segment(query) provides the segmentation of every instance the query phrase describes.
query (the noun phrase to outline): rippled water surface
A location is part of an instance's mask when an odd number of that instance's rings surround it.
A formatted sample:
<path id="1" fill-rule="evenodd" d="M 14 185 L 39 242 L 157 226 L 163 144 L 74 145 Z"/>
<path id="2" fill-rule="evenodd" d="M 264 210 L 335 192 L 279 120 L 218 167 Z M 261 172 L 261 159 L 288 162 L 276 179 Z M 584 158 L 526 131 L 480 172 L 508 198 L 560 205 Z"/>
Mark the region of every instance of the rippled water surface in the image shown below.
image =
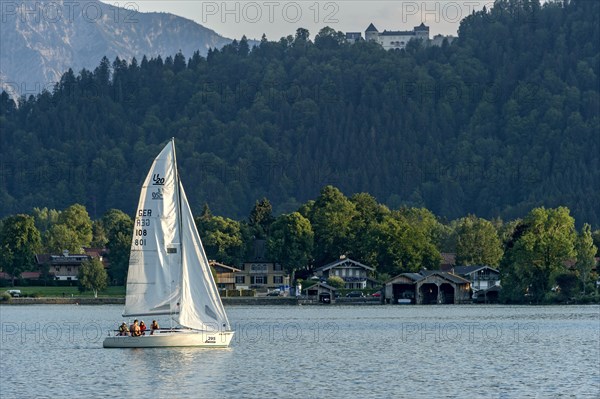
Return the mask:
<path id="1" fill-rule="evenodd" d="M 507 307 L 503 306 L 369 306 L 227 307 L 227 313 L 237 333 L 229 349 L 174 348 L 170 349 L 102 349 L 102 341 L 108 330 L 116 327 L 122 306 L 39 305 L 41 306 L 0 306 L 0 398 L 63 398 L 88 397 L 217 398 L 442 398 L 449 397 L 482 398 L 600 398 L 600 306 Z M 163 327 L 170 323 L 166 320 L 160 320 Z"/>

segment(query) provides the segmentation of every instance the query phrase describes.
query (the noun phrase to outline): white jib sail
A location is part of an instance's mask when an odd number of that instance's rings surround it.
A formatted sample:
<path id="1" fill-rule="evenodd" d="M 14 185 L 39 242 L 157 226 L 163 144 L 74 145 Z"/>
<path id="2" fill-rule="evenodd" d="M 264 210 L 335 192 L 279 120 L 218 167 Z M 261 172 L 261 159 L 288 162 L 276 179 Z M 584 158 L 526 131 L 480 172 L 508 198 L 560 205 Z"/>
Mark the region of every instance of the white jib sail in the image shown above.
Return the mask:
<path id="1" fill-rule="evenodd" d="M 173 141 L 170 141 L 155 159 L 143 185 L 135 217 L 127 282 L 126 302 L 123 316 L 162 315 L 178 313 L 181 294 L 181 258 L 179 216 L 179 200 L 177 190 L 178 185 Z"/>
<path id="2" fill-rule="evenodd" d="M 219 295 L 218 289 L 215 282 L 205 253 L 182 185 L 180 184 L 182 223 L 181 229 L 183 250 L 182 255 L 182 275 L 181 306 L 177 320 L 182 326 L 205 331 L 227 331 L 231 329 Z"/>

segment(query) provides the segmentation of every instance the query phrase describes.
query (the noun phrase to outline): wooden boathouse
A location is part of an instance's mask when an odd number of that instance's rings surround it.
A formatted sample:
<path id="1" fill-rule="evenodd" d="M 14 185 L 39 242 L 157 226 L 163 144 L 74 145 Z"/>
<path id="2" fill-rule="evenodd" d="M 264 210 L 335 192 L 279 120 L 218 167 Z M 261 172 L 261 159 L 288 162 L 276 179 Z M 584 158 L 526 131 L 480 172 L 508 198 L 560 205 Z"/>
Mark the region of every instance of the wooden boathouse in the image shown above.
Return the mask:
<path id="1" fill-rule="evenodd" d="M 470 282 L 464 278 L 448 272 L 423 270 L 419 273 L 403 273 L 387 281 L 385 285 L 385 299 L 386 303 L 437 304 L 457 304 L 470 302 Z"/>

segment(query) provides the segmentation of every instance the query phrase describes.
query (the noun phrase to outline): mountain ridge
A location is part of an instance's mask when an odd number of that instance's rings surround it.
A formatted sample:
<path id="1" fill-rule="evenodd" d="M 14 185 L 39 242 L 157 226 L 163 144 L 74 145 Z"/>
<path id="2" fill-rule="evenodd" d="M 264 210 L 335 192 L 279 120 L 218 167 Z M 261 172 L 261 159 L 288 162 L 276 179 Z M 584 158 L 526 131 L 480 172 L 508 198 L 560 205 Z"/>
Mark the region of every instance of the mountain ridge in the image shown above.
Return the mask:
<path id="1" fill-rule="evenodd" d="M 157 12 L 143 13 L 130 9 L 121 8 L 95 0 L 72 2 L 61 0 L 38 0 L 33 5 L 23 2 L 12 8 L 3 5 L 3 21 L 0 32 L 0 79 L 2 88 L 16 97 L 39 93 L 44 89 L 51 90 L 69 68 L 77 72 L 84 68 L 93 69 L 104 56 L 113 59 L 117 57 L 129 61 L 135 58 L 175 55 L 179 51 L 190 57 L 196 51 L 205 56 L 210 48 L 219 48 L 232 41 L 189 19 L 171 14 Z"/>

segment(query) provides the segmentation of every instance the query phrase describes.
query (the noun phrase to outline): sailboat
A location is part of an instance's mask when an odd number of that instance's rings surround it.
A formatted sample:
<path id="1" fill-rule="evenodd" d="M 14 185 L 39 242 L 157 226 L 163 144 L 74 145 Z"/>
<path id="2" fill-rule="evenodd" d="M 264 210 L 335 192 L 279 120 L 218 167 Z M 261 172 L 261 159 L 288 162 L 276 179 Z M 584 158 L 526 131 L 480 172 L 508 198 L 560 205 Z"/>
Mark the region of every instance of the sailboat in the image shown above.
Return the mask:
<path id="1" fill-rule="evenodd" d="M 189 346 L 218 348 L 228 347 L 234 334 L 229 323 L 184 191 L 177 168 L 174 138 L 171 140 L 155 159 L 142 187 L 134 224 L 127 280 L 125 305 L 123 318 L 155 318 L 169 316 L 176 326 L 157 330 L 138 337 L 113 335 L 105 338 L 103 344 L 104 348 L 185 347 Z"/>

